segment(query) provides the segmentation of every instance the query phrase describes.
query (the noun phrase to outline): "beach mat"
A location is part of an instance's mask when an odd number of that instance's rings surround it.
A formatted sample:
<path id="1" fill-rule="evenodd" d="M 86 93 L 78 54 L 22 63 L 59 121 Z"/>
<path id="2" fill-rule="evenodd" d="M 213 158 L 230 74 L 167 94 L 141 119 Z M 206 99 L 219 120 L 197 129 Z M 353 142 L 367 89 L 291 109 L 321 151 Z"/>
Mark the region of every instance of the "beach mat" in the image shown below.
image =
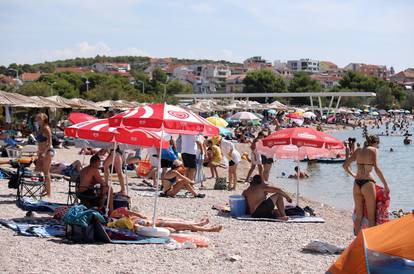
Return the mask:
<path id="1" fill-rule="evenodd" d="M 238 217 L 234 217 L 235 219 L 245 221 L 255 221 L 272 222 L 293 223 L 325 223 L 324 219 L 320 217 L 310 216 L 289 216 L 289 220 L 285 221 L 279 219 L 273 218 L 254 218 L 249 215 L 245 215 L 245 216 Z"/>
<path id="2" fill-rule="evenodd" d="M 41 219 L 33 220 L 29 219 L 25 221 L 24 219 L 12 220 L 0 219 L 0 225 L 11 229 L 16 232 L 20 235 L 25 236 L 31 236 L 44 238 L 55 237 L 65 237 L 65 226 L 52 219 Z"/>
<path id="3" fill-rule="evenodd" d="M 130 240 L 113 240 L 110 238 L 103 225 L 99 223 L 97 223 L 95 229 L 95 238 L 105 243 L 120 244 L 164 244 L 169 243 L 170 239 L 169 238 L 145 237 L 137 235 L 136 239 Z"/>
<path id="4" fill-rule="evenodd" d="M 62 206 L 68 206 L 65 204 L 53 203 L 40 200 L 36 200 L 31 198 L 25 197 L 21 199 L 16 201 L 17 206 L 23 210 L 25 211 L 46 212 L 52 212 L 52 213 L 58 208 Z"/>

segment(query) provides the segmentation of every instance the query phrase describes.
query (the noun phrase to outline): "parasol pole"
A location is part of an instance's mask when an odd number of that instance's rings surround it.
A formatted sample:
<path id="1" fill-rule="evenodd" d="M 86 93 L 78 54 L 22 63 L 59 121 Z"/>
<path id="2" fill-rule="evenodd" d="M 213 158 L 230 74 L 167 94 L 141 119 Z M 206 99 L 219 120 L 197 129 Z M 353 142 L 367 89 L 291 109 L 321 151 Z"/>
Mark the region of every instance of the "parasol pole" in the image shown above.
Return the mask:
<path id="1" fill-rule="evenodd" d="M 298 149 L 298 153 L 296 161 L 297 163 L 297 181 L 296 198 L 296 206 L 299 206 L 299 185 L 300 181 L 299 176 L 300 172 L 299 165 L 300 161 L 299 163 L 299 151 Z"/>
<path id="2" fill-rule="evenodd" d="M 112 178 L 112 174 L 114 169 L 114 165 L 116 153 L 117 142 L 115 140 L 114 145 L 114 146 L 112 154 L 113 158 L 112 161 L 111 170 L 109 176 L 109 187 L 108 191 L 107 204 L 106 213 L 108 213 L 109 209 L 110 196 L 112 193 L 112 182 L 113 184 Z"/>
<path id="3" fill-rule="evenodd" d="M 128 172 L 127 164 L 123 162 L 125 158 L 125 161 L 127 157 L 126 150 L 124 150 L 122 160 L 123 160 L 122 163 L 122 167 L 125 174 L 125 184 L 127 196 L 129 194 L 128 185 L 128 181 L 127 170 Z"/>
<path id="4" fill-rule="evenodd" d="M 157 178 L 155 182 L 155 195 L 153 211 L 153 216 L 152 220 L 153 224 L 152 225 L 154 229 L 156 226 L 156 220 L 157 206 L 159 193 L 158 192 L 158 183 L 160 179 L 161 181 L 160 174 L 161 163 L 162 145 L 164 137 L 164 125 L 162 122 L 161 129 L 160 144 L 159 150 L 158 161 L 157 174 L 156 176 Z"/>

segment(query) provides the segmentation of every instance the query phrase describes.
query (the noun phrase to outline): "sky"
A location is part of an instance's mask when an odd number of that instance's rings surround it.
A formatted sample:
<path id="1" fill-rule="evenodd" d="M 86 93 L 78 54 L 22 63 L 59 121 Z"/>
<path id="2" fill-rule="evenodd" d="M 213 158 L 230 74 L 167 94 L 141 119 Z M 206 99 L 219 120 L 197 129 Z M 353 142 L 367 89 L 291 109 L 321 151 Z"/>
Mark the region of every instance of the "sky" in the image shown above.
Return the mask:
<path id="1" fill-rule="evenodd" d="M 352 62 L 392 66 L 398 71 L 414 66 L 414 0 L 262 0 L 258 1 L 244 0 L 116 0 L 23 0 L 0 0 L 0 65 L 7 65 L 11 63 L 34 63 L 79 57 L 131 55 L 156 57 L 203 58 L 241 62 L 250 56 L 261 56 L 270 61 L 279 60 L 283 61 L 304 58 L 331 61 L 342 67 Z"/>

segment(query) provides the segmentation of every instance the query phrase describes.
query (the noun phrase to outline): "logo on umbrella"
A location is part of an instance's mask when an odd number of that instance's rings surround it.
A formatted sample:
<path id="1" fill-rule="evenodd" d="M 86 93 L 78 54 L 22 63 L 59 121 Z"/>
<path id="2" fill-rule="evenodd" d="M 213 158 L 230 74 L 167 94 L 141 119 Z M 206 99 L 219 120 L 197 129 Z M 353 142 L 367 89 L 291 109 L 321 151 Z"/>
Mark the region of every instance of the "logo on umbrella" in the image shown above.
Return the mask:
<path id="1" fill-rule="evenodd" d="M 185 119 L 189 117 L 189 114 L 187 112 L 181 111 L 177 111 L 169 110 L 168 113 L 169 114 L 177 118 L 181 119 Z"/>
<path id="2" fill-rule="evenodd" d="M 99 133 L 93 133 L 93 137 L 99 137 Z"/>
<path id="3" fill-rule="evenodd" d="M 314 135 L 307 133 L 300 133 L 299 132 L 298 137 L 309 139 L 315 139 L 318 138 Z"/>

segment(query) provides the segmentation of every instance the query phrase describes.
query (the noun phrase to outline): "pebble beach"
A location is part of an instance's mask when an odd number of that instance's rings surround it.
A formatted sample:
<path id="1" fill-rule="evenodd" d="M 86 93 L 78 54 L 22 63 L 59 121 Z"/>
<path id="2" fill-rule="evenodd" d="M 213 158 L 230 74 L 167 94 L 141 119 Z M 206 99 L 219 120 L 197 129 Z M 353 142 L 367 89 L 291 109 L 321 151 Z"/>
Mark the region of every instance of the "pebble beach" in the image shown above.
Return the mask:
<path id="1" fill-rule="evenodd" d="M 200 233 L 209 239 L 209 247 L 185 250 L 169 250 L 161 245 L 75 244 L 59 238 L 42 238 L 17 236 L 9 229 L 0 226 L 0 273 L 7 273 L 140 273 L 192 273 L 196 272 L 211 273 L 324 273 L 338 256 L 303 253 L 302 248 L 313 240 L 319 240 L 340 247 L 345 247 L 353 240 L 352 229 L 351 212 L 336 209 L 327 205 L 301 198 L 301 206 L 309 206 L 314 209 L 316 215 L 325 219 L 326 223 L 306 224 L 263 222 L 252 222 L 233 219 L 212 209 L 213 205 L 227 203 L 229 195 L 241 193 L 248 184 L 239 184 L 236 191 L 221 191 L 213 190 L 214 181 L 210 179 L 205 184 L 207 189 L 199 192 L 207 194 L 204 199 L 184 198 L 159 198 L 158 215 L 188 220 L 208 217 L 211 224 L 223 225 L 223 230 L 218 233 Z M 15 206 L 15 190 L 8 189 L 6 180 L 0 180 L 0 218 L 22 218 L 26 213 Z M 149 215 L 152 211 L 153 198 L 140 195 L 146 191 L 140 180 L 129 178 L 129 194 L 134 208 Z M 53 196 L 45 200 L 62 203 L 66 202 L 68 189 L 67 182 L 55 181 L 51 183 Z M 54 160 L 69 163 L 83 157 L 78 154 L 78 148 L 58 149 Z M 244 178 L 250 166 L 245 160 L 238 167 L 239 178 Z M 247 146 L 239 144 L 239 152 L 247 151 Z M 114 190 L 118 191 L 119 187 L 115 182 Z M 226 171 L 224 168 L 219 170 L 223 175 Z M 211 173 L 206 169 L 207 177 Z M 272 183 L 277 186 L 277 181 Z"/>

